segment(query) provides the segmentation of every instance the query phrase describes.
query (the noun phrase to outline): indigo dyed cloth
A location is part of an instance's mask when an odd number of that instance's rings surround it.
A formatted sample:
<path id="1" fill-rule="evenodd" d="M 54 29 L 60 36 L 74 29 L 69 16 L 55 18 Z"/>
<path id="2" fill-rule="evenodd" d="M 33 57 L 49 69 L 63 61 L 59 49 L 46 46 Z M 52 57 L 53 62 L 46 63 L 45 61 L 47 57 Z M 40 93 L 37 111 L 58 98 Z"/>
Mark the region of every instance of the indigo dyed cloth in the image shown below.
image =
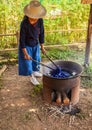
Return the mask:
<path id="1" fill-rule="evenodd" d="M 35 71 L 39 71 L 40 67 L 41 66 L 37 63 L 32 61 L 33 60 L 28 60 L 24 59 L 24 55 L 22 50 L 20 47 L 18 54 L 19 52 L 19 55 L 18 60 L 19 58 L 18 63 L 19 67 L 18 65 L 19 73 L 19 75 L 22 75 L 27 76 L 32 74 L 34 70 Z M 35 60 L 39 62 L 40 62 L 41 58 L 40 60 L 40 47 L 38 43 L 36 46 L 32 47 L 26 46 L 26 49 L 29 55 Z"/>
<path id="2" fill-rule="evenodd" d="M 60 69 L 57 69 L 51 72 L 51 76 L 55 78 L 66 78 L 71 76 L 72 75 L 68 72 L 64 70 L 63 71 L 60 67 Z"/>

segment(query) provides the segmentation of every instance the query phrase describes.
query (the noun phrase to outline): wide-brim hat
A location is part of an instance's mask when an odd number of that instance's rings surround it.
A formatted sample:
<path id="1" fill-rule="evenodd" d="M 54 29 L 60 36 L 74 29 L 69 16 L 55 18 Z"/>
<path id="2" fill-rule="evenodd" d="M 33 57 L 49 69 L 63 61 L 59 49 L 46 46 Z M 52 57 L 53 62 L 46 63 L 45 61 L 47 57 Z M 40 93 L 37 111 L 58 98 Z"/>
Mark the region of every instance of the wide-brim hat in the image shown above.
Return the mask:
<path id="1" fill-rule="evenodd" d="M 35 0 L 34 1 L 32 0 L 29 4 L 24 7 L 24 14 L 30 18 L 41 18 L 45 16 L 47 11 L 46 10 L 44 6 L 42 5 L 41 4 L 39 1 Z"/>

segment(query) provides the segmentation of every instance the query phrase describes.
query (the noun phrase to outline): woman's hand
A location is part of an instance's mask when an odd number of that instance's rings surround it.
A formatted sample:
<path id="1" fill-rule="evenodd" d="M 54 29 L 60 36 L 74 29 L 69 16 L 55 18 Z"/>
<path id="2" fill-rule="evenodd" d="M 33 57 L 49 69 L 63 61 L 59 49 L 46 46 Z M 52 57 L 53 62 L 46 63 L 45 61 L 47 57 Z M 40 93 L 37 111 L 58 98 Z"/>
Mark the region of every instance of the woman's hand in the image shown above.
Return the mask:
<path id="1" fill-rule="evenodd" d="M 24 59 L 29 60 L 33 59 L 27 54 L 25 56 L 24 54 Z"/>
<path id="2" fill-rule="evenodd" d="M 24 59 L 29 60 L 33 59 L 32 58 L 27 52 L 26 48 L 23 48 L 22 50 L 24 54 Z"/>
<path id="3" fill-rule="evenodd" d="M 46 54 L 46 50 L 43 48 L 41 48 L 42 53 L 45 54 Z"/>
<path id="4" fill-rule="evenodd" d="M 40 44 L 42 53 L 45 54 L 46 54 L 46 51 L 43 44 Z"/>

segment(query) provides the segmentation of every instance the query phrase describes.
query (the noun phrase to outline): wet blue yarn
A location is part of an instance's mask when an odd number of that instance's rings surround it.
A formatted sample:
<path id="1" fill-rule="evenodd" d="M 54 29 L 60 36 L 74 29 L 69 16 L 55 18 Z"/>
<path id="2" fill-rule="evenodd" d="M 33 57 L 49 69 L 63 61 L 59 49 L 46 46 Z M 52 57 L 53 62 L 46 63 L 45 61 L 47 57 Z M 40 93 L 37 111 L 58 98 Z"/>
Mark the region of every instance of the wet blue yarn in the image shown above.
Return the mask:
<path id="1" fill-rule="evenodd" d="M 57 78 L 66 78 L 71 76 L 71 75 L 68 71 L 64 70 L 63 70 L 59 67 L 58 68 L 52 71 L 50 72 L 52 73 L 50 73 L 52 77 Z"/>

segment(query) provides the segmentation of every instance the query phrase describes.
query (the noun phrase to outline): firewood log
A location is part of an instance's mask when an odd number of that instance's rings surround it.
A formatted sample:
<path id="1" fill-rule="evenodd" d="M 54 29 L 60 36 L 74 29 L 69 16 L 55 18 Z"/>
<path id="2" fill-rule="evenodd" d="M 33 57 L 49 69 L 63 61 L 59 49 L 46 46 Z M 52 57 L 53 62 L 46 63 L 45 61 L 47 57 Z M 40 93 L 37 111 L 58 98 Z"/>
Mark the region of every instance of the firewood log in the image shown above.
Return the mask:
<path id="1" fill-rule="evenodd" d="M 61 92 L 56 91 L 57 99 L 56 97 L 56 102 L 57 104 L 61 104 L 62 102 L 61 96 Z"/>
<path id="2" fill-rule="evenodd" d="M 63 91 L 62 92 L 63 101 L 64 105 L 68 105 L 70 102 L 69 98 L 68 98 L 66 93 Z"/>

